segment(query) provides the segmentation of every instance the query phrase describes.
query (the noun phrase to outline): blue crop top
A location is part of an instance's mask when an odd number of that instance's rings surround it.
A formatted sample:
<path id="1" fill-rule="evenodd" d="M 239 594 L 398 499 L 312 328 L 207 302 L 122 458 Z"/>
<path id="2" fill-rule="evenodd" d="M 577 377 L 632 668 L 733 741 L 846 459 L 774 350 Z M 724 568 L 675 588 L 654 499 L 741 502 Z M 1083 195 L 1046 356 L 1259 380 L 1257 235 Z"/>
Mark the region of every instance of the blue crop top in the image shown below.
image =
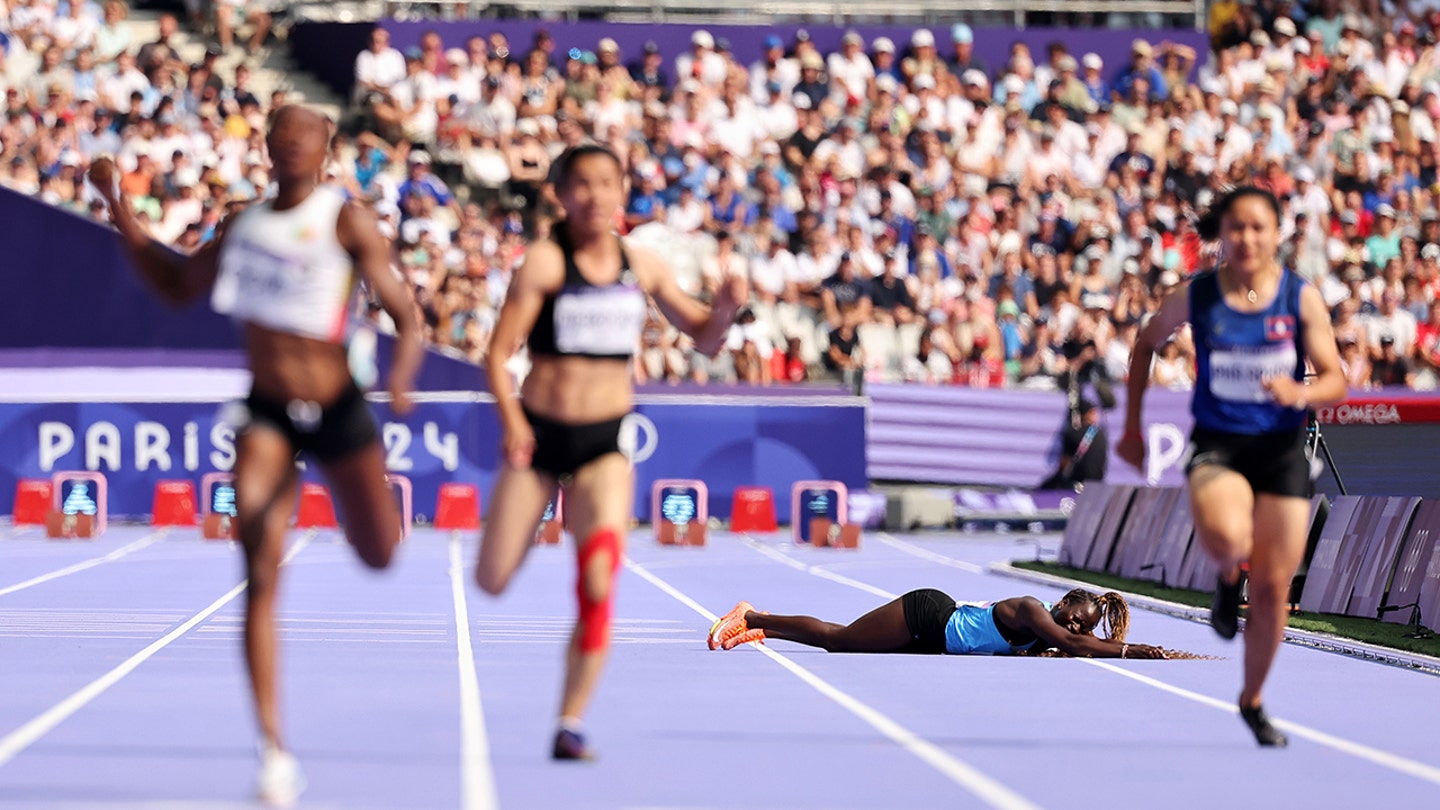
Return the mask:
<path id="1" fill-rule="evenodd" d="M 1192 407 L 1196 425 L 1205 429 L 1248 435 L 1300 429 L 1305 420 L 1304 412 L 1275 405 L 1262 383 L 1270 376 L 1289 376 L 1299 382 L 1304 376 L 1303 332 L 1300 314 L 1300 295 L 1306 281 L 1285 269 L 1275 299 L 1261 312 L 1243 313 L 1232 309 L 1224 300 L 1216 272 L 1197 274 L 1189 288 L 1190 316 L 1196 350 L 1197 375 Z"/>
<path id="2" fill-rule="evenodd" d="M 994 603 L 959 604 L 945 625 L 946 654 L 1015 654 L 1029 650 L 1035 644 L 1034 640 L 1022 646 L 1015 646 L 1005 639 L 994 620 Z M 1052 603 L 1044 602 L 1044 606 L 1047 611 L 1052 608 Z"/>
<path id="3" fill-rule="evenodd" d="M 577 356 L 604 359 L 628 360 L 636 353 L 647 315 L 648 301 L 630 264 L 625 249 L 621 247 L 621 272 L 618 282 L 603 286 L 594 284 L 584 277 L 575 261 L 572 247 L 562 225 L 556 229 L 554 237 L 565 257 L 565 280 L 560 290 L 546 297 L 527 342 L 531 356 Z"/>

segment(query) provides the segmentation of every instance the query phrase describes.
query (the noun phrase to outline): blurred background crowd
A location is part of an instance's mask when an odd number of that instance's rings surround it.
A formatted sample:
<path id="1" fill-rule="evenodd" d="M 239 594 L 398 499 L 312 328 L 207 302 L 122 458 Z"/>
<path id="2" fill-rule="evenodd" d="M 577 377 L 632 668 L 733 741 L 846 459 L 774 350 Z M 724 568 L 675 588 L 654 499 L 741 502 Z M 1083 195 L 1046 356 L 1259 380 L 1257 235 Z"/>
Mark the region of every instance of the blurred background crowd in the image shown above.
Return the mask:
<path id="1" fill-rule="evenodd" d="M 1216 260 L 1195 234 L 1196 215 L 1222 187 L 1249 182 L 1274 191 L 1284 205 L 1282 261 L 1316 284 L 1331 308 L 1343 363 L 1353 387 L 1436 387 L 1440 365 L 1440 138 L 1440 0 L 1220 0 L 1210 5 L 1208 54 L 1157 37 L 1137 39 L 1121 64 L 1056 43 L 1037 53 L 1018 43 L 1001 64 L 986 64 L 974 54 L 975 31 L 963 23 L 894 40 L 847 34 L 838 51 L 821 52 L 805 34 L 765 40 L 763 59 L 741 64 L 723 38 L 696 30 L 686 53 L 668 61 L 653 44 L 628 54 L 610 39 L 562 52 L 543 30 L 526 43 L 495 35 L 448 43 L 433 31 L 402 53 L 379 27 L 355 62 L 355 92 L 340 112 L 328 178 L 374 209 L 434 345 L 482 364 L 499 305 L 527 243 L 548 233 L 557 209 L 547 179 L 551 162 L 565 147 L 590 139 L 612 146 L 627 168 L 630 196 L 617 230 L 669 257 L 686 289 L 705 297 L 730 273 L 749 278 L 753 295 L 718 359 L 704 358 L 657 315 L 645 331 L 635 374 L 643 380 L 792 384 L 819 379 L 910 381 L 928 384 L 1054 388 L 1072 379 L 1123 382 L 1139 322 L 1169 288 Z M 256 91 L 251 71 L 273 43 L 269 11 L 250 0 L 194 0 L 180 17 L 161 18 L 158 35 L 138 42 L 121 0 L 0 0 L 4 111 L 0 127 L 0 183 L 82 214 L 105 216 L 81 176 L 92 157 L 116 155 L 123 189 L 157 239 L 189 252 L 213 239 L 225 216 L 263 197 L 269 185 L 263 131 L 286 91 Z M 1151 372 L 1155 385 L 1181 390 L 1193 385 L 1193 345 L 1183 329 L 1158 354 Z M 181 31 L 208 44 L 191 59 L 173 45 Z"/>

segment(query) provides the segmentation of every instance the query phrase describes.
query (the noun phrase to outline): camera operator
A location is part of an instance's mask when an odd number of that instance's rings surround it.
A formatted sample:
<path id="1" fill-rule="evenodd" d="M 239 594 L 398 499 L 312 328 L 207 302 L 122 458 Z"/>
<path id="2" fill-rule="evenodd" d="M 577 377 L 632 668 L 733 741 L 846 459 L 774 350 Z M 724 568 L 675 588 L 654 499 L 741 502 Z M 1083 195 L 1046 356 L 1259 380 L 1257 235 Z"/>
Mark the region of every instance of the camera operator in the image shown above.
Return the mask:
<path id="1" fill-rule="evenodd" d="M 1060 434 L 1060 457 L 1057 470 L 1039 486 L 1045 489 L 1077 489 L 1086 481 L 1098 481 L 1104 479 L 1108 461 L 1109 441 L 1104 426 L 1101 412 L 1094 402 L 1082 398 L 1071 408 Z"/>

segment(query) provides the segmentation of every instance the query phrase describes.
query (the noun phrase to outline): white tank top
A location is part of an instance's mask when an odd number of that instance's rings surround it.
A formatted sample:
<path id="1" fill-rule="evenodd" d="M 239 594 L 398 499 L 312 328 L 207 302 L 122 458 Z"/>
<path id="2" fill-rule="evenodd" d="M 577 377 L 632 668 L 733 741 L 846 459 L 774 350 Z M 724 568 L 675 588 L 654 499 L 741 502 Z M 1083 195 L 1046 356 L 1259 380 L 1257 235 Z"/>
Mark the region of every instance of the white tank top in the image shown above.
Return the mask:
<path id="1" fill-rule="evenodd" d="M 219 261 L 219 273 L 211 295 L 212 307 L 219 313 L 271 329 L 334 343 L 345 342 L 349 303 L 355 282 L 352 258 L 337 240 L 337 220 L 346 198 L 337 187 L 320 185 L 294 209 L 275 212 L 269 199 L 241 212 L 228 228 Z"/>

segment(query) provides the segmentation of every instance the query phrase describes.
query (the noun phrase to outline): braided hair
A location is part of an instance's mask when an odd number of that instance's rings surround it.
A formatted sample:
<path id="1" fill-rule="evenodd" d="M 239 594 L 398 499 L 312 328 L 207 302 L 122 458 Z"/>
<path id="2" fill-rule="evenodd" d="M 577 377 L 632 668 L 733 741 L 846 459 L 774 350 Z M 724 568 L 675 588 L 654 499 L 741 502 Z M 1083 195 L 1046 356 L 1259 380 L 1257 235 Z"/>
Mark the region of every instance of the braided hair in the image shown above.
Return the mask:
<path id="1" fill-rule="evenodd" d="M 1076 588 L 1067 593 L 1061 600 L 1062 603 L 1071 602 L 1093 603 L 1101 617 L 1098 627 L 1103 624 L 1105 637 L 1116 642 L 1123 642 L 1128 634 L 1130 622 L 1130 615 L 1128 603 L 1119 593 L 1111 591 L 1098 595 L 1081 588 Z"/>
<path id="2" fill-rule="evenodd" d="M 1082 588 L 1075 588 L 1062 597 L 1059 603 L 1078 602 L 1094 604 L 1101 617 L 1098 627 L 1103 624 L 1105 637 L 1118 643 L 1123 643 L 1128 634 L 1130 623 L 1130 611 L 1128 603 L 1121 594 L 1112 591 L 1097 595 Z M 1162 648 L 1167 658 L 1173 660 L 1221 660 L 1216 657 L 1176 649 Z M 1038 644 L 1027 654 L 1033 657 L 1069 657 L 1056 648 L 1039 649 L 1042 645 Z"/>

